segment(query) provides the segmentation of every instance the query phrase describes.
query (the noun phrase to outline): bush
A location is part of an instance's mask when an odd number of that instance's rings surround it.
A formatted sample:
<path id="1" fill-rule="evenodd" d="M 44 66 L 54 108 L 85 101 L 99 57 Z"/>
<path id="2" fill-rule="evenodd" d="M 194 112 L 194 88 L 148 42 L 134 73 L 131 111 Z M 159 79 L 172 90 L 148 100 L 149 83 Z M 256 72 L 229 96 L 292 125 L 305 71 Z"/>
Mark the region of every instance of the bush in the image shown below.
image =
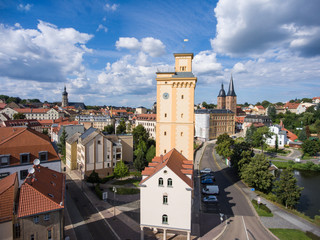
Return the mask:
<path id="1" fill-rule="evenodd" d="M 260 208 L 266 212 L 269 213 L 271 213 L 271 210 L 264 204 L 260 203 L 259 205 L 259 209 Z M 252 199 L 252 201 L 253 205 L 254 205 L 258 206 L 258 202 L 254 199 Z"/>
<path id="2" fill-rule="evenodd" d="M 100 179 L 98 174 L 94 169 L 87 179 L 87 182 L 95 184 L 93 183 L 99 183 L 100 181 Z"/>
<path id="3" fill-rule="evenodd" d="M 140 178 L 141 176 L 141 172 L 137 171 L 132 171 L 134 172 L 130 172 L 131 177 L 132 176 L 136 176 L 134 177 Z"/>
<path id="4" fill-rule="evenodd" d="M 101 199 L 102 199 L 102 191 L 100 189 L 100 184 L 98 183 L 95 187 L 95 192 L 97 196 Z"/>
<path id="5" fill-rule="evenodd" d="M 114 179 L 114 175 L 110 175 L 105 177 L 101 179 L 100 178 L 100 183 L 104 184 L 105 183 L 113 179 Z"/>
<path id="6" fill-rule="evenodd" d="M 319 237 L 313 233 L 309 231 L 306 231 L 306 236 L 313 240 L 319 240 Z"/>
<path id="7" fill-rule="evenodd" d="M 315 215 L 314 218 L 315 223 L 318 225 L 320 225 L 320 215 Z"/>
<path id="8" fill-rule="evenodd" d="M 272 193 L 267 193 L 269 194 L 265 197 L 269 200 L 275 202 L 277 202 L 277 196 L 276 195 Z"/>

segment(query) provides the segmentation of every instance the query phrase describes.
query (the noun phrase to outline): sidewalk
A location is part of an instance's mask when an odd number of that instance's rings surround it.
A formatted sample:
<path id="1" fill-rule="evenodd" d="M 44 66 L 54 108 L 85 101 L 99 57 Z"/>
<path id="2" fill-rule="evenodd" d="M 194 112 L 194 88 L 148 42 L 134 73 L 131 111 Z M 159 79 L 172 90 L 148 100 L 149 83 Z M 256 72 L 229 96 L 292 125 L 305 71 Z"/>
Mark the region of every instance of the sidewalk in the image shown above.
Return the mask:
<path id="1" fill-rule="evenodd" d="M 260 196 L 261 203 L 268 205 L 267 206 L 272 212 L 274 216 L 272 217 L 260 217 L 262 224 L 267 228 L 282 228 L 297 229 L 301 230 L 305 232 L 307 231 L 311 232 L 320 237 L 320 228 L 304 219 L 300 217 L 290 213 L 282 209 L 270 202 L 266 199 Z M 241 181 L 235 184 L 239 185 L 238 186 L 246 195 L 250 200 L 255 199 L 257 200 L 258 194 L 254 192 L 243 183 Z M 221 159 L 221 157 L 217 157 L 217 163 L 223 168 L 227 167 Z"/>

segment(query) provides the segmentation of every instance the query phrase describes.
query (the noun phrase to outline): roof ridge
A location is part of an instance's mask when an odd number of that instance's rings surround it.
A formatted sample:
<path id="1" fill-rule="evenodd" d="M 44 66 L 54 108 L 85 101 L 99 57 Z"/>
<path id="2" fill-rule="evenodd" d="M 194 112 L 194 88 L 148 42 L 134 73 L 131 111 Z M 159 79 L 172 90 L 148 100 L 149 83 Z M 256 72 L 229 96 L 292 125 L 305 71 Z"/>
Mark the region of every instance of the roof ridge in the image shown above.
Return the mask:
<path id="1" fill-rule="evenodd" d="M 29 128 L 20 128 L 24 130 L 20 131 L 19 131 L 11 136 L 7 138 L 2 141 L 0 141 L 0 145 L 7 142 L 8 141 L 24 132 Z M 16 127 L 11 127 L 14 128 Z"/>

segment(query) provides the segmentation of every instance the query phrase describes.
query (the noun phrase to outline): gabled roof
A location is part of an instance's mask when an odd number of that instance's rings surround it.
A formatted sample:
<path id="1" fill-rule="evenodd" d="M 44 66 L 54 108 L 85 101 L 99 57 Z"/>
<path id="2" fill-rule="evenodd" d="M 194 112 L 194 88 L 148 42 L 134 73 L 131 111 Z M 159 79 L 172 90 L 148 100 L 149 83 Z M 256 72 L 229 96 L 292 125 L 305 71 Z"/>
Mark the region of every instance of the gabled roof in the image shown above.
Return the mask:
<path id="1" fill-rule="evenodd" d="M 300 104 L 301 103 L 294 103 L 296 102 L 292 103 L 288 102 L 284 105 L 284 108 L 291 109 L 297 109 Z"/>
<path id="2" fill-rule="evenodd" d="M 254 106 L 258 109 L 264 110 L 265 108 L 261 105 L 256 105 L 258 106 Z"/>
<path id="3" fill-rule="evenodd" d="M 136 117 L 137 120 L 154 121 L 156 121 L 156 114 L 137 114 Z"/>
<path id="4" fill-rule="evenodd" d="M 65 178 L 64 174 L 39 165 L 40 166 L 34 166 L 35 172 L 32 174 L 29 173 L 24 183 L 22 184 L 20 192 L 19 203 L 18 216 L 19 218 L 31 215 L 62 209 L 64 208 L 65 196 Z"/>
<path id="5" fill-rule="evenodd" d="M 192 175 L 193 173 L 193 165 L 192 161 L 187 160 L 185 157 L 174 148 L 173 149 L 163 156 L 162 155 L 159 157 L 155 157 L 149 165 L 149 166 L 145 168 L 145 170 L 140 173 L 144 176 L 148 176 L 139 183 L 141 184 L 148 180 L 151 177 L 159 171 L 164 167 L 166 166 L 172 170 L 175 174 L 189 186 L 193 189 L 193 185 L 192 176 L 191 178 L 186 175 Z"/>
<path id="6" fill-rule="evenodd" d="M 81 133 L 78 132 L 76 133 L 69 138 L 67 139 L 67 143 L 72 144 L 78 140 L 81 134 Z"/>
<path id="7" fill-rule="evenodd" d="M 14 173 L 0 180 L 0 222 L 3 222 L 12 220 L 15 197 L 15 191 L 14 187 L 15 185 L 18 181 L 17 177 L 17 173 Z"/>

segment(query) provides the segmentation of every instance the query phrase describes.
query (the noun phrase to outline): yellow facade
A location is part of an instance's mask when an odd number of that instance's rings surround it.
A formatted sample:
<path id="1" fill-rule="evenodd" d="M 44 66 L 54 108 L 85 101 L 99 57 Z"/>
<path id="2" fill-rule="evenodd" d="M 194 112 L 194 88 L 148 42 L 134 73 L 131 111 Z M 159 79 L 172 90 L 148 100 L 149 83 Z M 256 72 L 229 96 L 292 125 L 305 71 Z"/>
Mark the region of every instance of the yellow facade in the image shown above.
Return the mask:
<path id="1" fill-rule="evenodd" d="M 175 72 L 158 72 L 156 80 L 157 82 L 157 112 L 156 135 L 156 157 L 169 152 L 172 148 L 176 148 L 181 153 L 189 160 L 193 160 L 194 121 L 194 90 L 196 85 L 197 79 L 192 73 L 192 65 L 193 53 L 185 53 L 183 54 L 174 54 L 175 58 Z"/>

